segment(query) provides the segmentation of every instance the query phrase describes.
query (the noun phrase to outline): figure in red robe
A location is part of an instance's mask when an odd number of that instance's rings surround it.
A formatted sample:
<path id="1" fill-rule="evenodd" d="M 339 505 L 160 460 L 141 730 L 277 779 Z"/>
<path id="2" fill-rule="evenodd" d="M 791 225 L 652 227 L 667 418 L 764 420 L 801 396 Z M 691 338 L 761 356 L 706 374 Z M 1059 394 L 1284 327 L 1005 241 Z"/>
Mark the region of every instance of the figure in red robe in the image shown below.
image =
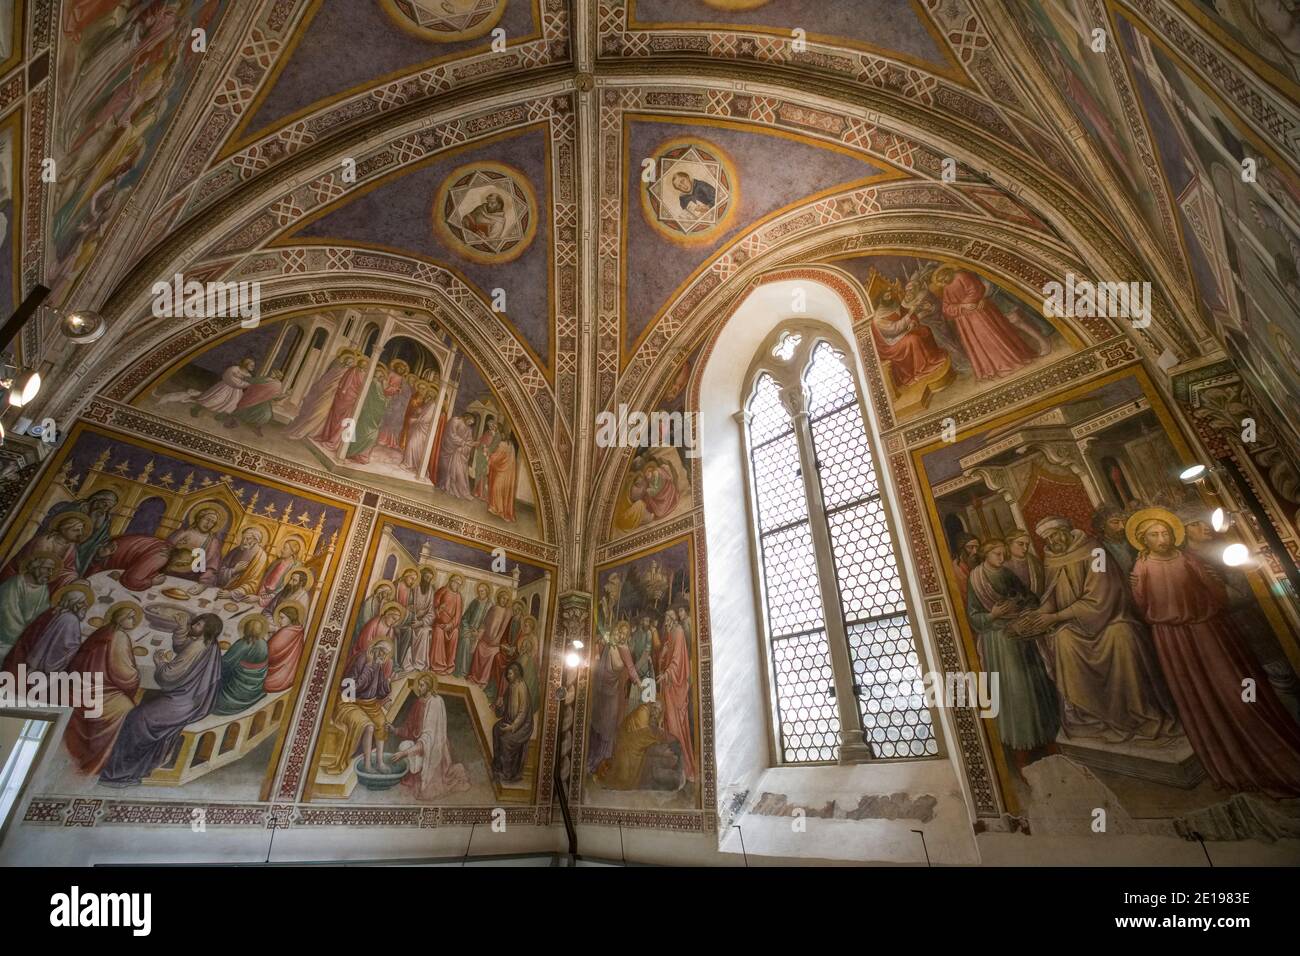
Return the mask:
<path id="1" fill-rule="evenodd" d="M 74 710 L 64 738 L 68 749 L 83 774 L 98 774 L 107 761 L 128 715 L 135 707 L 135 696 L 140 686 L 140 675 L 136 664 L 129 632 L 140 624 L 143 614 L 137 606 L 120 603 L 109 609 L 107 623 L 87 638 L 68 665 L 68 672 L 103 675 L 102 712 L 96 717 L 85 707 Z"/>
<path id="2" fill-rule="evenodd" d="M 496 594 L 494 606 L 488 611 L 483 621 L 481 634 L 475 647 L 469 674 L 469 679 L 482 686 L 488 683 L 493 673 L 493 665 L 500 649 L 501 644 L 508 632 L 508 627 L 512 614 L 509 604 L 510 596 L 508 589 L 500 588 Z"/>
<path id="3" fill-rule="evenodd" d="M 461 593 L 462 579 L 460 575 L 452 575 L 444 586 L 438 589 L 434 597 L 435 612 L 430 645 L 430 669 L 439 674 L 451 673 L 454 668 L 459 629 L 463 610 L 463 599 Z"/>
<path id="4" fill-rule="evenodd" d="M 341 379 L 324 425 L 314 437 L 322 446 L 332 451 L 337 450 L 343 436 L 345 420 L 354 417 L 357 403 L 369 373 L 369 368 L 360 360 L 358 365 L 348 370 Z"/>
<path id="5" fill-rule="evenodd" d="M 268 661 L 264 687 L 268 694 L 289 689 L 293 684 L 304 643 L 303 610 L 299 605 L 287 604 L 277 609 L 276 616 L 279 627 L 268 642 Z"/>
<path id="6" fill-rule="evenodd" d="M 944 315 L 954 324 L 977 379 L 984 380 L 1005 376 L 1034 362 L 1038 357 L 1036 350 L 1025 342 L 991 298 L 982 279 L 974 273 L 945 266 L 935 271 L 933 283 L 942 288 L 941 298 Z"/>
<path id="7" fill-rule="evenodd" d="M 356 641 L 349 662 L 349 669 L 356 659 L 365 654 L 370 647 L 381 641 L 393 645 L 393 632 L 405 616 L 405 609 L 395 603 L 390 603 L 379 614 L 364 625 Z M 383 669 L 386 678 L 391 678 L 393 665 L 391 653 L 384 660 Z"/>
<path id="8" fill-rule="evenodd" d="M 690 693 L 691 669 L 685 632 L 675 610 L 670 608 L 665 615 L 663 642 L 658 661 L 658 698 L 664 709 L 664 730 L 677 740 L 680 747 L 683 770 L 687 781 L 695 781 L 697 775 L 694 757 L 694 746 L 690 720 Z"/>
<path id="9" fill-rule="evenodd" d="M 1229 598 L 1221 579 L 1198 558 L 1177 549 L 1174 527 L 1183 530 L 1173 514 L 1151 515 L 1164 509 L 1148 509 L 1130 518 L 1130 540 L 1143 549 L 1131 574 L 1134 603 L 1151 628 L 1154 644 L 1188 739 L 1215 786 L 1236 791 L 1259 791 L 1279 799 L 1300 796 L 1300 728 L 1288 713 L 1227 612 Z M 1243 681 L 1253 681 L 1255 700 L 1243 700 Z"/>
<path id="10" fill-rule="evenodd" d="M 892 293 L 886 293 L 881 300 L 882 312 L 871 321 L 873 341 L 880 360 L 890 362 L 890 375 L 895 388 L 902 389 L 918 379 L 938 371 L 948 363 L 948 355 L 936 342 L 932 332 L 909 313 L 905 313 Z"/>

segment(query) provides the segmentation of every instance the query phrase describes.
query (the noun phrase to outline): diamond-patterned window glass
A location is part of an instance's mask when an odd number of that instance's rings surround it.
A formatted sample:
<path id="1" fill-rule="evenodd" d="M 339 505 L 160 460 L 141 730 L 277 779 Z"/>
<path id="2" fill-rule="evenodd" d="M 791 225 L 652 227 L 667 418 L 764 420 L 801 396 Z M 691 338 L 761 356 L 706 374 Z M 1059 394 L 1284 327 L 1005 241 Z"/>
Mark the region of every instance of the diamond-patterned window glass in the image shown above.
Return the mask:
<path id="1" fill-rule="evenodd" d="M 865 740 L 877 757 L 919 757 L 938 753 L 930 715 L 920 692 L 919 666 L 892 541 L 852 374 L 841 355 L 825 341 L 816 346 L 804 379 L 808 394 L 809 422 L 832 551 Z"/>
<path id="2" fill-rule="evenodd" d="M 793 425 L 788 412 L 782 402 L 779 388 L 771 376 L 764 373 L 758 379 L 748 406 L 749 420 L 749 435 L 751 447 L 760 445 L 777 436 L 787 432 L 793 432 Z"/>
<path id="3" fill-rule="evenodd" d="M 840 726 L 826 631 L 816 631 L 772 640 L 772 659 L 777 702 L 777 720 L 783 761 L 787 763 L 827 762 L 836 760 L 839 752 Z"/>
<path id="4" fill-rule="evenodd" d="M 801 468 L 798 438 L 774 380 L 764 373 L 758 380 L 747 409 L 752 478 L 758 521 L 758 541 L 762 567 L 776 701 L 776 719 L 783 762 L 790 763 L 833 761 L 838 753 L 840 731 L 818 568 L 808 513 L 806 480 Z"/>

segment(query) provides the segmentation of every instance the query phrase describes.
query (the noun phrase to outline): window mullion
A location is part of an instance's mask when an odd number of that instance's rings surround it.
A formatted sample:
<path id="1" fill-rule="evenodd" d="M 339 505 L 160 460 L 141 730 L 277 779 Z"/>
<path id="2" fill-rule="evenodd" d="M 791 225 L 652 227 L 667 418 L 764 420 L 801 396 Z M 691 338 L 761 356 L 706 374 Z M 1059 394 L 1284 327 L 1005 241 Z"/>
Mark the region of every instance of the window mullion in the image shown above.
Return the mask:
<path id="1" fill-rule="evenodd" d="M 872 758 L 872 752 L 865 742 L 857 698 L 844 616 L 841 603 L 834 556 L 826 514 L 826 509 L 816 465 L 816 455 L 807 411 L 802 402 L 793 415 L 808 507 L 808 521 L 812 537 L 824 610 L 824 617 L 841 730 L 840 763 L 861 762 Z"/>

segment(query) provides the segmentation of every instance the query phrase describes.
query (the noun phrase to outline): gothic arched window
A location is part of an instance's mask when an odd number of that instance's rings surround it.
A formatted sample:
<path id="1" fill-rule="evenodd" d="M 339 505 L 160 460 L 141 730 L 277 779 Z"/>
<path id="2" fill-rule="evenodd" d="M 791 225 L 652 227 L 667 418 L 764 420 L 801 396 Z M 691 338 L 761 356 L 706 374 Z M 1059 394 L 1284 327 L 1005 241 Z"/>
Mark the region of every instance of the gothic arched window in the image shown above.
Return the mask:
<path id="1" fill-rule="evenodd" d="M 778 759 L 787 764 L 923 757 L 939 753 L 931 716 L 923 695 L 921 668 L 880 483 L 866 429 L 863 408 L 846 347 L 832 330 L 804 323 L 777 331 L 765 344 L 750 370 L 744 419 L 754 530 L 765 624 L 771 704 Z"/>

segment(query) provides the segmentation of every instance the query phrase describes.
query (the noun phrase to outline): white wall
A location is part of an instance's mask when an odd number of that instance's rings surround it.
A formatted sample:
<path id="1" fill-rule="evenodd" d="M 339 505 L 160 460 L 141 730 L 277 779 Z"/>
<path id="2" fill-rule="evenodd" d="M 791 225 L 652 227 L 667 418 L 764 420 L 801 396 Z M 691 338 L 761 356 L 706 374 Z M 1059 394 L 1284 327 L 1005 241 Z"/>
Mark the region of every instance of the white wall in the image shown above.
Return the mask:
<path id="1" fill-rule="evenodd" d="M 978 860 L 969 806 L 954 757 L 830 767 L 773 767 L 764 675 L 765 664 L 754 576 L 741 426 L 733 417 L 741 409 L 743 381 L 760 344 L 780 323 L 792 318 L 821 321 L 837 330 L 849 344 L 855 341 L 848 308 L 833 288 L 815 281 L 793 280 L 760 285 L 738 309 L 722 331 L 704 370 L 700 392 L 700 425 L 713 665 L 713 696 L 720 813 L 724 816 L 732 793 L 749 791 L 748 808 L 764 791 L 786 795 L 791 803 L 819 809 L 833 799 L 839 808 L 855 809 L 861 796 L 898 793 L 934 796 L 939 802 L 931 821 L 807 819 L 803 833 L 792 828 L 792 818 L 745 814 L 739 820 L 747 855 L 888 862 L 925 863 L 925 853 L 916 830 L 924 830 L 931 861 L 971 863 Z M 723 852 L 738 853 L 742 836 L 733 830 L 719 835 Z M 791 310 L 796 286 L 805 292 L 807 311 L 796 316 Z M 921 626 L 914 622 L 926 659 L 939 660 Z M 954 749 L 955 734 L 944 719 L 935 730 L 947 738 L 947 750 Z M 885 495 L 899 513 L 892 482 L 885 476 Z M 866 380 L 855 350 L 854 363 L 860 384 Z M 898 542 L 905 563 L 908 559 L 907 542 Z"/>

